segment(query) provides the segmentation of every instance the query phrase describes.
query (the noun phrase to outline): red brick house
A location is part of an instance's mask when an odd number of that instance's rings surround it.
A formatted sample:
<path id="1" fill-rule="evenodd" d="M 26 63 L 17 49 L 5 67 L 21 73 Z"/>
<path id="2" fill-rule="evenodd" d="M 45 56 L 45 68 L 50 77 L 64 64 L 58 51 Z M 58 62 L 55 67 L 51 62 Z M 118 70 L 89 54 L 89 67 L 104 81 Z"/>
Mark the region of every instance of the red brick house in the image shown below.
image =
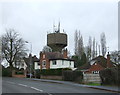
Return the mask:
<path id="1" fill-rule="evenodd" d="M 87 63 L 80 67 L 81 71 L 83 71 L 83 73 L 88 73 L 95 74 L 99 74 L 99 71 L 105 69 L 106 68 L 110 68 L 115 66 L 115 65 L 110 59 L 110 55 L 108 51 L 107 58 L 103 57 L 104 56 L 99 56 L 93 59 Z"/>
<path id="2" fill-rule="evenodd" d="M 80 67 L 80 68 L 83 73 L 83 82 L 86 83 L 92 82 L 93 83 L 101 83 L 101 79 L 99 73 L 100 71 L 106 68 L 110 68 L 115 66 L 115 64 L 110 60 L 110 56 L 108 52 L 107 58 L 103 57 L 104 56 L 99 56 L 93 59 L 87 63 Z"/>
<path id="3" fill-rule="evenodd" d="M 64 50 L 63 53 L 57 52 L 40 52 L 40 69 L 50 69 L 65 68 L 69 68 L 73 69 L 74 67 L 74 60 L 69 59 L 67 55 L 67 50 Z"/>

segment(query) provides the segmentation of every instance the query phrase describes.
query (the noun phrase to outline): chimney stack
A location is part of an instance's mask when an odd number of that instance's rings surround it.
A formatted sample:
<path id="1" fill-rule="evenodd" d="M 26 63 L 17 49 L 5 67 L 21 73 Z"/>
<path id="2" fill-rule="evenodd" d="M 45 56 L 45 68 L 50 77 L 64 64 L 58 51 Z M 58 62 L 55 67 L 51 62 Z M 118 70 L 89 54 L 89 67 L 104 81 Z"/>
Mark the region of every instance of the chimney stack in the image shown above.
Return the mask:
<path id="1" fill-rule="evenodd" d="M 68 57 L 67 53 L 68 55 L 67 47 L 64 51 L 63 49 L 63 56 L 64 58 L 68 58 Z"/>
<path id="2" fill-rule="evenodd" d="M 107 58 L 107 68 L 110 68 L 110 55 L 108 51 Z"/>

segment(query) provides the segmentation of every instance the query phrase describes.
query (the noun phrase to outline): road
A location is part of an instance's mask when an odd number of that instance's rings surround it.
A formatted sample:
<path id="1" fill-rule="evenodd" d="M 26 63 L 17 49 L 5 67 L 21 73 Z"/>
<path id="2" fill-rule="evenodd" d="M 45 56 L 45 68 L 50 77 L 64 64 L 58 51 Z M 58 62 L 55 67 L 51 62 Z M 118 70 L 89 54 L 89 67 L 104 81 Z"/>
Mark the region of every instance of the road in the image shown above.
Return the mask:
<path id="1" fill-rule="evenodd" d="M 46 82 L 32 80 L 23 78 L 10 78 L 4 77 L 2 80 L 2 92 L 5 93 L 39 93 L 39 94 L 40 95 L 40 93 L 45 93 L 43 94 L 46 95 L 52 95 L 56 93 L 73 93 L 73 95 L 75 95 L 75 93 L 105 93 L 103 94 L 108 93 L 113 93 L 108 91 L 96 89 L 83 87 L 76 86 L 65 84 L 56 83 Z"/>

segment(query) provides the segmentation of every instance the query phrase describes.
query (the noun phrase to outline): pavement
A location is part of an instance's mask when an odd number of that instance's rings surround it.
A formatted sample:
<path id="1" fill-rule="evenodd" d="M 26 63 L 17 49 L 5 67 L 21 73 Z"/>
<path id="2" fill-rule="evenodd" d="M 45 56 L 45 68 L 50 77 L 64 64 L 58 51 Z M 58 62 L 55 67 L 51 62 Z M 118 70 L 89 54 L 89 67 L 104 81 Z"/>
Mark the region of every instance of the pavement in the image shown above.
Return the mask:
<path id="1" fill-rule="evenodd" d="M 115 92 L 120 93 L 120 87 L 116 86 L 97 86 L 87 85 L 75 83 L 74 82 L 64 81 L 53 80 L 43 79 L 39 79 L 33 78 L 29 80 L 33 80 L 45 82 L 56 83 L 65 84 L 78 86 L 91 88 L 103 90 Z M 28 77 L 28 79 L 29 79 L 29 78 Z"/>

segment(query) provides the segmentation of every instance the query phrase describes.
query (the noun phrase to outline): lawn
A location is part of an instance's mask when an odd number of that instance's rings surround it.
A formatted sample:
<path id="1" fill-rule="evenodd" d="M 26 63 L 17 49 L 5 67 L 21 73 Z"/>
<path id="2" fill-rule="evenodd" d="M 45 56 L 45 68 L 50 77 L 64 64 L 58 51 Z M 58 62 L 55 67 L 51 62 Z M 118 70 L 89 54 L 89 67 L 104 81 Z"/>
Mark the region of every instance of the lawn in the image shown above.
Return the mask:
<path id="1" fill-rule="evenodd" d="M 96 86 L 100 86 L 102 84 L 98 83 L 87 83 L 87 85 Z"/>

